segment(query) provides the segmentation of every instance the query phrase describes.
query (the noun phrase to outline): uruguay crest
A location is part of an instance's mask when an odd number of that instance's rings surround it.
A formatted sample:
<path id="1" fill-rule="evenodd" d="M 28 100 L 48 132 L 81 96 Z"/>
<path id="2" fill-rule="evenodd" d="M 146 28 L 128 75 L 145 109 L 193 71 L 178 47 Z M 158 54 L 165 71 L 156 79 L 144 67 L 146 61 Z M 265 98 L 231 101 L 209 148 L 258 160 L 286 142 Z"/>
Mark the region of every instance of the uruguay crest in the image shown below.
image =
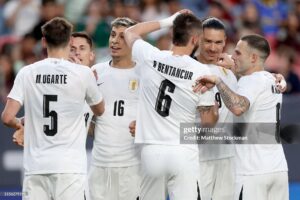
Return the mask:
<path id="1" fill-rule="evenodd" d="M 134 92 L 138 89 L 138 80 L 137 79 L 133 79 L 129 81 L 129 91 Z"/>

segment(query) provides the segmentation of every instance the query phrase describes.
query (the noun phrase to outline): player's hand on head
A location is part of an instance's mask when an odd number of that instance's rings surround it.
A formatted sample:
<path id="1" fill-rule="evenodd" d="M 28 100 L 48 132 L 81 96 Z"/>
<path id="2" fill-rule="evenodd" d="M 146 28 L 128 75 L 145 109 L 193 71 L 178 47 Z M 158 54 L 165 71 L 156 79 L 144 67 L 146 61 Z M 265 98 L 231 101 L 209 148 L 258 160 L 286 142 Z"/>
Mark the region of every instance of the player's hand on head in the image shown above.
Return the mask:
<path id="1" fill-rule="evenodd" d="M 132 137 L 135 137 L 135 132 L 136 124 L 136 120 L 132 121 L 129 125 L 129 130 L 131 134 Z"/>
<path id="2" fill-rule="evenodd" d="M 13 141 L 16 145 L 21 146 L 23 147 L 24 145 L 24 128 L 23 126 L 19 126 L 21 127 L 19 128 L 14 132 L 13 137 Z"/>
<path id="3" fill-rule="evenodd" d="M 277 89 L 282 93 L 284 93 L 285 92 L 287 88 L 287 84 L 285 79 L 283 75 L 282 74 L 278 74 L 272 73 L 272 74 L 275 78 L 276 80 L 275 81 Z"/>
<path id="4" fill-rule="evenodd" d="M 235 68 L 235 64 L 233 59 L 230 57 L 232 56 L 226 53 L 223 53 L 219 55 L 218 60 L 216 64 L 216 65 L 229 69 L 233 69 Z"/>
<path id="5" fill-rule="evenodd" d="M 193 86 L 193 91 L 196 93 L 203 93 L 207 91 L 215 86 L 218 80 L 218 77 L 214 75 L 210 75 L 208 76 L 204 76 L 200 77 L 197 79 L 196 80 Z"/>
<path id="6" fill-rule="evenodd" d="M 191 10 L 187 9 L 181 9 L 183 10 L 177 11 L 181 14 L 193 14 L 193 12 Z"/>

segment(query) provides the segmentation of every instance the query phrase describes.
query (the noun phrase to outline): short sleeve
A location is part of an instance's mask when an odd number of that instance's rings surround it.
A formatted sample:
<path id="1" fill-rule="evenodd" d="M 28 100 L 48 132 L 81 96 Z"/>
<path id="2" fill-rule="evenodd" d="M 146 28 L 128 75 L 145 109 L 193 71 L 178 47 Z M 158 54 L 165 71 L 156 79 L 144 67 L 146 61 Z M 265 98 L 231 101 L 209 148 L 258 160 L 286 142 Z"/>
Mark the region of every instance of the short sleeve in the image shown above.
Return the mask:
<path id="1" fill-rule="evenodd" d="M 154 52 L 160 51 L 160 50 L 148 43 L 141 39 L 139 39 L 135 41 L 132 47 L 132 54 L 133 60 L 138 62 L 141 63 L 148 59 L 151 59 Z"/>
<path id="2" fill-rule="evenodd" d="M 17 101 L 22 105 L 24 104 L 24 93 L 25 91 L 24 86 L 25 80 L 24 82 L 25 74 L 25 68 L 22 68 L 17 75 L 14 81 L 14 83 L 13 87 L 10 92 L 8 96 L 8 98 L 9 98 L 13 99 Z"/>
<path id="3" fill-rule="evenodd" d="M 260 83 L 258 79 L 256 79 L 252 76 L 245 76 L 239 79 L 241 80 L 238 81 L 237 94 L 238 94 L 245 97 L 249 100 L 250 104 L 251 107 L 255 101 L 257 97 L 260 93 L 260 91 L 263 86 L 264 85 Z"/>
<path id="4" fill-rule="evenodd" d="M 86 98 L 86 102 L 91 106 L 95 105 L 101 102 L 103 98 L 103 96 L 100 91 L 99 91 L 97 86 L 96 79 L 93 73 L 90 69 L 88 69 L 88 73 L 86 77 L 87 89 Z"/>

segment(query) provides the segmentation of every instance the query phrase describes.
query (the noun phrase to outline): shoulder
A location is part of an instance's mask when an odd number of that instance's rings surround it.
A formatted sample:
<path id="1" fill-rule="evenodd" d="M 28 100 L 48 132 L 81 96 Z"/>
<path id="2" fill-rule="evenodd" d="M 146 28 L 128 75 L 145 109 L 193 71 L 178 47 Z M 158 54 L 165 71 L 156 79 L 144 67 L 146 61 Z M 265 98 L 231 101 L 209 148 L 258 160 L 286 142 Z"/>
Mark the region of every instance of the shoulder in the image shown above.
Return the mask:
<path id="1" fill-rule="evenodd" d="M 257 90 L 262 89 L 263 89 L 266 84 L 267 79 L 266 78 L 262 72 L 255 72 L 249 75 L 243 76 L 239 79 L 238 84 L 239 86 L 243 85 L 247 85 L 249 87 L 257 88 Z"/>
<path id="2" fill-rule="evenodd" d="M 142 53 L 149 50 L 150 49 L 156 51 L 161 51 L 158 48 L 145 41 L 142 39 L 137 39 L 133 44 L 132 49 L 133 53 Z"/>
<path id="3" fill-rule="evenodd" d="M 107 62 L 98 63 L 92 66 L 91 69 L 94 70 L 102 70 L 106 68 L 110 67 L 110 61 L 105 61 Z"/>

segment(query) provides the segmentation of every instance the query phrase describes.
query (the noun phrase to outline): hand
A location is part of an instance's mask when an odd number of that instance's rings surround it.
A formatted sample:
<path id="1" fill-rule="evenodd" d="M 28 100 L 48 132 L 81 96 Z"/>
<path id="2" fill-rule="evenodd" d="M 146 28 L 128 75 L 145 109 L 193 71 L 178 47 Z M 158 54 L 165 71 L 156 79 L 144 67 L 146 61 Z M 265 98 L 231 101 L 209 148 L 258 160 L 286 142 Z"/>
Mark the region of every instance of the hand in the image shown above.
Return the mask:
<path id="1" fill-rule="evenodd" d="M 192 11 L 191 11 L 187 9 L 182 9 L 184 10 L 181 10 L 175 13 L 171 16 L 166 18 L 159 21 L 158 21 L 160 25 L 160 28 L 170 27 L 173 26 L 173 23 L 176 17 L 181 14 L 188 13 L 192 14 Z"/>
<path id="2" fill-rule="evenodd" d="M 216 65 L 229 69 L 235 69 L 235 65 L 234 60 L 230 57 L 232 56 L 226 53 L 223 53 L 221 54 L 220 55 L 216 64 Z"/>
<path id="3" fill-rule="evenodd" d="M 193 13 L 191 10 L 187 9 L 183 9 L 179 11 L 177 11 L 181 14 L 186 14 L 184 13 L 193 14 Z"/>
<path id="4" fill-rule="evenodd" d="M 221 81 L 219 79 L 217 76 L 213 75 L 208 75 L 210 76 L 204 76 L 200 77 L 195 81 L 195 85 L 193 85 L 193 91 L 196 93 L 201 92 L 199 93 L 203 93 L 212 88 Z"/>
<path id="5" fill-rule="evenodd" d="M 13 137 L 13 141 L 16 145 L 21 146 L 23 147 L 24 145 L 24 128 L 25 127 L 21 126 L 14 132 Z"/>
<path id="6" fill-rule="evenodd" d="M 75 56 L 71 55 L 69 55 L 69 59 L 67 59 L 71 62 L 78 64 L 82 64 L 80 60 L 80 59 Z"/>
<path id="7" fill-rule="evenodd" d="M 287 84 L 283 75 L 282 74 L 278 74 L 272 73 L 272 74 L 275 78 L 276 79 L 275 81 L 277 89 L 282 93 L 284 93 L 285 92 L 287 88 Z"/>
<path id="8" fill-rule="evenodd" d="M 135 137 L 135 132 L 136 124 L 136 120 L 132 121 L 129 125 L 129 129 L 132 137 Z"/>

